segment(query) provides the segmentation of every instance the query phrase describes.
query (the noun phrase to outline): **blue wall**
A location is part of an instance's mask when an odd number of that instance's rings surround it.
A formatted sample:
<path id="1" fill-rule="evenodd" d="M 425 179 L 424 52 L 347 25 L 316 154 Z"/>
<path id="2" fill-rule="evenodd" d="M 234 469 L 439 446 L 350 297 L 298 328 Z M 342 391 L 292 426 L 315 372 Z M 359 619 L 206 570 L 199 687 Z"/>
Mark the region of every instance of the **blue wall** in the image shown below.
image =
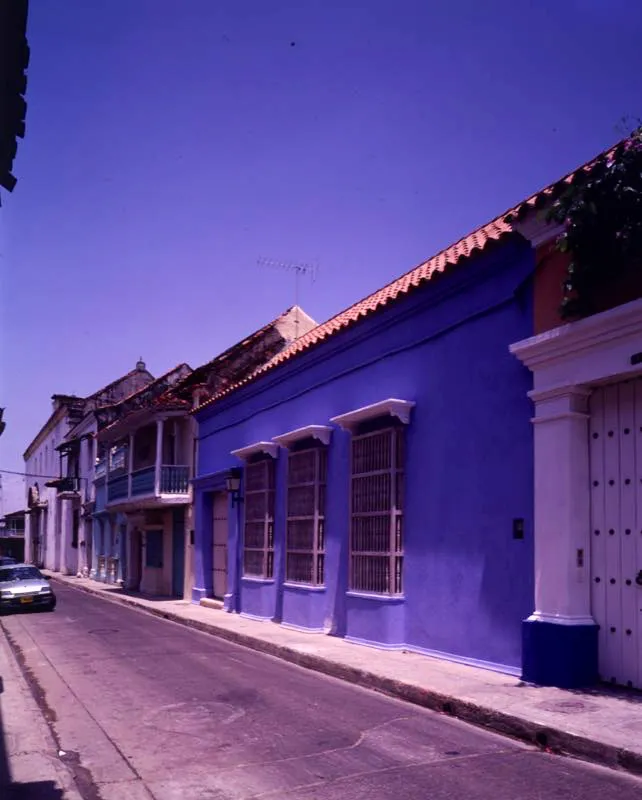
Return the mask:
<path id="1" fill-rule="evenodd" d="M 240 580 L 233 606 L 244 613 L 310 629 L 323 629 L 359 641 L 392 647 L 402 646 L 515 668 L 520 664 L 521 621 L 533 608 L 532 449 L 530 374 L 508 351 L 509 344 L 532 335 L 532 252 L 527 245 L 511 242 L 430 284 L 289 362 L 199 414 L 199 461 L 196 476 L 206 476 L 239 464 L 229 451 L 311 424 L 327 424 L 331 417 L 391 397 L 416 402 L 406 434 L 406 502 L 404 510 L 404 598 L 372 598 L 347 594 L 349 479 L 349 434 L 335 427 L 329 451 L 327 485 L 325 590 L 283 587 L 286 451 L 281 451 L 277 466 L 274 582 Z M 197 481 L 196 549 L 212 547 L 205 530 L 197 530 L 207 497 Z M 513 518 L 525 519 L 525 539 L 512 538 Z M 236 532 L 230 539 L 230 565 L 238 563 Z M 199 564 L 207 562 L 197 555 L 195 585 L 206 585 L 206 576 L 199 575 Z"/>
<path id="2" fill-rule="evenodd" d="M 98 575 L 98 557 L 103 555 L 107 558 L 116 557 L 118 561 L 117 580 L 124 580 L 126 575 L 126 540 L 121 529 L 126 523 L 126 515 L 119 513 L 107 513 L 106 509 L 107 489 L 106 480 L 102 478 L 95 482 L 95 505 L 92 529 L 92 561 L 91 568 L 95 579 L 107 581 L 107 575 Z"/>

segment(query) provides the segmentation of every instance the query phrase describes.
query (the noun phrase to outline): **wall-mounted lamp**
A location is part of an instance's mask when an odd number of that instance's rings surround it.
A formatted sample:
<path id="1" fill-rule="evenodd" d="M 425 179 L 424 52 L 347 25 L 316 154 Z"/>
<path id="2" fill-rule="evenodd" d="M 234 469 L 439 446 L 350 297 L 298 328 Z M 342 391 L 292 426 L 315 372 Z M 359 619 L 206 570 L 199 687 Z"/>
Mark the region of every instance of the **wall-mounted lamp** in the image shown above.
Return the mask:
<path id="1" fill-rule="evenodd" d="M 242 473 L 240 468 L 232 468 L 226 477 L 226 490 L 231 494 L 232 500 L 232 506 L 236 505 L 242 501 L 240 494 L 241 478 Z"/>

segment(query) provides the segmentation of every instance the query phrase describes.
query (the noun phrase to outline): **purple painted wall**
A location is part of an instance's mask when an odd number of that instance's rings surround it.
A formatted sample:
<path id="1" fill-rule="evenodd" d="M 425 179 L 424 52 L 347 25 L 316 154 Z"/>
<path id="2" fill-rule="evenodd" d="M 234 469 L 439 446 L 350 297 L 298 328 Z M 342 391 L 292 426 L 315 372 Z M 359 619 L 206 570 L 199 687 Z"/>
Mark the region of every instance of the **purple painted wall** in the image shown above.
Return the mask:
<path id="1" fill-rule="evenodd" d="M 496 665 L 518 667 L 521 656 L 521 622 L 533 609 L 532 454 L 530 375 L 508 352 L 508 345 L 532 334 L 532 251 L 524 243 L 510 242 L 357 324 L 198 414 L 199 454 L 196 487 L 196 601 L 212 585 L 205 572 L 211 569 L 211 525 L 207 524 L 208 476 L 240 464 L 229 451 L 311 424 L 329 424 L 330 417 L 392 397 L 416 402 L 406 434 L 404 533 L 404 598 L 368 598 L 347 592 L 350 433 L 334 428 L 329 449 L 327 482 L 325 588 L 317 589 L 284 587 L 285 477 L 287 451 L 282 450 L 277 462 L 275 510 L 275 580 L 268 581 L 243 580 L 238 571 L 242 506 L 230 510 L 230 596 L 226 608 L 312 630 L 323 630 L 366 643 L 436 652 Z M 514 518 L 525 519 L 525 539 L 513 539 Z"/>

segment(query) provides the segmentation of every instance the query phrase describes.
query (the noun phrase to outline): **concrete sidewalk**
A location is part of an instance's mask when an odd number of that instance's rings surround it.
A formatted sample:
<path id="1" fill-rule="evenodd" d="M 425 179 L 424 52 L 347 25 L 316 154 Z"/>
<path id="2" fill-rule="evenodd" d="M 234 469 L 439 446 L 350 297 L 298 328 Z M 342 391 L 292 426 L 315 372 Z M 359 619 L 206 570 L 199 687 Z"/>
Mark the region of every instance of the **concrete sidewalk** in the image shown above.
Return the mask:
<path id="1" fill-rule="evenodd" d="M 516 677 L 413 653 L 382 651 L 353 644 L 336 637 L 296 631 L 268 621 L 263 622 L 178 600 L 150 599 L 90 580 L 48 573 L 53 580 L 234 642 L 316 671 L 381 692 L 538 745 L 550 751 L 562 753 L 642 775 L 642 694 L 601 688 L 583 691 L 571 691 L 525 684 Z"/>
<path id="2" fill-rule="evenodd" d="M 73 771 L 65 762 L 65 754 L 60 752 L 49 727 L 10 648 L 3 631 L 0 626 L 0 797 L 4 800 L 82 800 L 74 780 Z"/>

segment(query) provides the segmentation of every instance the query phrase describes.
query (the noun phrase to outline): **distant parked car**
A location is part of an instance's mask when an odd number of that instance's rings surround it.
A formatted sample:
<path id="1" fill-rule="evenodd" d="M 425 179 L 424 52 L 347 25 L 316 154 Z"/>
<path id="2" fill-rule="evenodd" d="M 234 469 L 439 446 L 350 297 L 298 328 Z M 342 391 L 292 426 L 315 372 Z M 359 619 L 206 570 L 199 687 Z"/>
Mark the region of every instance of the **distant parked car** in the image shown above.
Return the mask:
<path id="1" fill-rule="evenodd" d="M 15 559 L 11 557 L 5 556 L 0 556 L 0 566 L 2 566 L 13 565 L 17 563 Z"/>
<path id="2" fill-rule="evenodd" d="M 11 565 L 0 565 L 0 613 L 9 610 L 20 610 L 41 609 L 49 611 L 53 611 L 56 605 L 56 597 L 48 581 L 35 566 L 25 564 L 15 563 Z"/>

